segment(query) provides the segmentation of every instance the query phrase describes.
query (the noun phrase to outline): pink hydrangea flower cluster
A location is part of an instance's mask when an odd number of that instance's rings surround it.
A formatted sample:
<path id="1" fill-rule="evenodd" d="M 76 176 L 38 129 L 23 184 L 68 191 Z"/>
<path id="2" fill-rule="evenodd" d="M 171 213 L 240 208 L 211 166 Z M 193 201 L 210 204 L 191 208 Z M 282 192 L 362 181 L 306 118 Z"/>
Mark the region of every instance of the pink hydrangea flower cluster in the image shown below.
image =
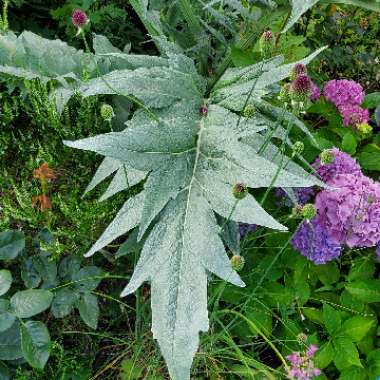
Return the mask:
<path id="1" fill-rule="evenodd" d="M 316 198 L 316 207 L 318 211 L 319 220 L 325 229 L 329 230 L 330 234 L 335 241 L 350 247 L 373 247 L 380 243 L 380 184 L 363 175 L 345 174 L 338 174 L 328 183 L 333 189 L 326 189 L 320 192 Z"/>
<path id="2" fill-rule="evenodd" d="M 352 80 L 342 79 L 344 80 L 331 80 L 325 85 L 324 92 L 325 98 L 336 106 L 344 120 L 344 126 L 355 126 L 362 123 L 367 123 L 369 119 L 369 111 L 359 106 L 364 101 L 365 94 L 363 88 L 360 84 Z"/>
<path id="3" fill-rule="evenodd" d="M 313 362 L 313 358 L 318 348 L 316 345 L 310 345 L 305 353 L 295 352 L 287 356 L 287 358 L 291 364 L 291 367 L 288 371 L 287 375 L 289 379 L 294 380 L 310 380 L 317 376 L 321 375 L 321 370 L 315 367 Z"/>

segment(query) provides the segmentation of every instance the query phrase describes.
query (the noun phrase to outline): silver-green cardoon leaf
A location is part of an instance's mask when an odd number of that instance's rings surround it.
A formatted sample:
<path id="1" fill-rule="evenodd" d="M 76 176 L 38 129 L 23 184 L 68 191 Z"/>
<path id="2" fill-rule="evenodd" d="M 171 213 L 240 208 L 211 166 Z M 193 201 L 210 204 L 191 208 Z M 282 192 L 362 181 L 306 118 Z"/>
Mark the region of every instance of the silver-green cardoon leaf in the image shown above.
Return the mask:
<path id="1" fill-rule="evenodd" d="M 216 87 L 210 99 L 204 99 L 204 80 L 197 74 L 192 60 L 180 54 L 169 55 L 157 66 L 113 71 L 103 77 L 90 80 L 82 85 L 79 90 L 84 96 L 120 92 L 137 97 L 154 112 L 155 119 L 144 110 L 137 111 L 127 123 L 127 127 L 123 132 L 105 134 L 64 144 L 72 147 L 96 152 L 106 157 L 90 185 L 88 191 L 113 172 L 126 179 L 107 192 L 115 192 L 127 187 L 128 182 L 134 184 L 146 177 L 143 191 L 126 202 L 115 218 L 86 256 L 90 256 L 117 238 L 138 226 L 138 240 L 144 236 L 145 242 L 134 273 L 122 296 L 132 293 L 144 282 L 151 283 L 152 330 L 164 356 L 173 380 L 189 380 L 192 361 L 199 344 L 199 331 L 208 331 L 207 302 L 207 290 L 208 272 L 238 286 L 245 286 L 238 274 L 232 269 L 223 242 L 224 237 L 217 221 L 220 216 L 230 221 L 256 224 L 279 230 L 287 230 L 263 209 L 253 196 L 248 193 L 243 199 L 236 199 L 232 191 L 234 184 L 243 183 L 250 188 L 277 186 L 282 187 L 305 187 L 323 184 L 286 157 L 286 169 L 283 164 L 283 155 L 265 136 L 265 132 L 273 127 L 274 121 L 258 110 L 250 119 L 235 113 L 244 109 L 242 102 L 227 102 L 231 95 L 243 98 L 248 94 L 247 88 L 252 87 L 257 106 L 262 95 L 269 92 L 267 87 L 289 75 L 292 65 L 281 66 L 281 59 L 271 59 L 267 64 L 245 68 L 243 74 L 235 69 L 228 70 Z"/>

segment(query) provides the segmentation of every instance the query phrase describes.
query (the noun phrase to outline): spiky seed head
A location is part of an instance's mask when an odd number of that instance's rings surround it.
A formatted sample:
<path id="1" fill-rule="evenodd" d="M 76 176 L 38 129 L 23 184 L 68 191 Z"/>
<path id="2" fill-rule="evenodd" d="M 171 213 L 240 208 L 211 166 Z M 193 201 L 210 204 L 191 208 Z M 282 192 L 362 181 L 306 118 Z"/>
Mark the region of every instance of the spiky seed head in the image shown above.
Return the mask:
<path id="1" fill-rule="evenodd" d="M 297 341 L 301 343 L 306 343 L 308 338 L 308 336 L 304 333 L 299 333 L 297 336 Z"/>
<path id="2" fill-rule="evenodd" d="M 238 183 L 233 186 L 233 190 L 232 191 L 235 198 L 239 200 L 243 199 L 248 193 L 248 189 L 244 184 Z"/>
<path id="3" fill-rule="evenodd" d="M 306 66 L 300 63 L 297 64 L 293 66 L 290 77 L 293 82 L 298 76 L 303 75 L 307 75 L 307 70 Z"/>
<path id="4" fill-rule="evenodd" d="M 259 42 L 261 54 L 262 54 L 262 57 L 266 59 L 271 57 L 274 51 L 275 45 L 275 40 L 273 32 L 269 30 L 265 31 L 264 31 L 261 37 Z"/>
<path id="5" fill-rule="evenodd" d="M 114 116 L 115 116 L 114 111 L 112 106 L 108 104 L 103 104 L 101 107 L 100 114 L 101 112 L 101 116 L 105 121 L 109 121 L 108 122 L 112 120 Z"/>
<path id="6" fill-rule="evenodd" d="M 309 76 L 304 74 L 301 74 L 292 82 L 290 90 L 290 94 L 292 99 L 296 101 L 300 101 L 305 102 L 309 99 L 311 92 L 311 80 Z"/>
<path id="7" fill-rule="evenodd" d="M 250 105 L 248 105 L 244 108 L 243 112 L 243 116 L 247 118 L 249 118 L 253 116 L 255 112 L 255 110 L 254 106 Z"/>
<path id="8" fill-rule="evenodd" d="M 287 83 L 282 86 L 282 87 L 279 94 L 279 99 L 282 103 L 286 104 L 290 104 L 291 100 L 290 93 L 291 84 L 289 83 Z"/>
<path id="9" fill-rule="evenodd" d="M 316 207 L 312 204 L 307 204 L 302 207 L 302 209 L 301 214 L 303 218 L 307 220 L 311 220 L 315 217 L 317 212 Z"/>
<path id="10" fill-rule="evenodd" d="M 293 146 L 292 148 L 293 150 L 293 155 L 295 155 L 302 154 L 304 150 L 304 146 L 303 142 L 299 141 L 296 141 Z"/>
<path id="11" fill-rule="evenodd" d="M 242 270 L 243 269 L 245 264 L 245 258 L 239 255 L 234 255 L 230 260 L 231 265 L 232 269 L 238 272 Z"/>
<path id="12" fill-rule="evenodd" d="M 320 159 L 321 164 L 324 165 L 330 164 L 334 162 L 335 158 L 335 157 L 332 151 L 327 149 L 321 152 L 319 157 Z"/>

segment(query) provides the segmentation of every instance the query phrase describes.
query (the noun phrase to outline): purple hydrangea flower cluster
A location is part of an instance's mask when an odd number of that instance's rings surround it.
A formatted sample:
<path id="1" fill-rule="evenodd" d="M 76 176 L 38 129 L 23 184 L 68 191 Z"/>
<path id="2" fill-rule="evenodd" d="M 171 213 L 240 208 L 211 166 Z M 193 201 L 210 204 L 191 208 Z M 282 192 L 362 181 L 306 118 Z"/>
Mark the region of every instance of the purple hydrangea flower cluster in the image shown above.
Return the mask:
<path id="1" fill-rule="evenodd" d="M 335 242 L 329 233 L 327 229 L 325 229 L 318 216 L 311 221 L 304 221 L 298 228 L 292 239 L 292 246 L 296 249 L 304 256 L 318 265 L 326 263 L 340 256 L 342 248 L 339 243 Z"/>
<path id="2" fill-rule="evenodd" d="M 361 85 L 353 80 L 348 80 L 345 79 L 341 80 L 331 80 L 325 85 L 324 90 L 324 95 L 326 99 L 334 104 L 338 108 L 349 105 L 360 105 L 363 101 L 365 96 L 364 91 Z"/>
<path id="3" fill-rule="evenodd" d="M 334 179 L 336 175 L 341 174 L 351 174 L 359 176 L 363 175 L 362 174 L 361 169 L 359 165 L 351 156 L 344 152 L 341 152 L 338 148 L 334 148 L 328 151 L 334 156 L 332 162 L 328 164 L 322 164 L 319 156 L 312 165 L 317 172 L 320 177 L 324 182 L 328 184 Z"/>
<path id="4" fill-rule="evenodd" d="M 313 358 L 318 348 L 316 345 L 310 345 L 305 353 L 295 352 L 287 356 L 287 358 L 291 364 L 291 367 L 288 371 L 287 375 L 289 379 L 294 380 L 311 380 L 316 377 L 322 374 L 321 370 L 315 367 L 313 362 Z"/>
<path id="5" fill-rule="evenodd" d="M 344 80 L 331 80 L 325 85 L 324 92 L 325 98 L 336 106 L 344 120 L 344 125 L 356 127 L 356 125 L 363 123 L 367 123 L 369 119 L 369 111 L 359 106 L 363 102 L 365 95 L 364 90 L 360 84 L 352 80 L 342 79 Z"/>
<path id="6" fill-rule="evenodd" d="M 368 110 L 361 107 L 357 105 L 352 105 L 348 104 L 350 105 L 341 106 L 339 109 L 340 113 L 343 118 L 343 122 L 345 126 L 356 126 L 363 123 L 368 123 L 370 117 L 369 112 Z"/>
<path id="7" fill-rule="evenodd" d="M 363 175 L 345 174 L 339 174 L 328 183 L 332 188 L 321 191 L 316 198 L 316 205 L 318 212 L 318 220 L 324 230 L 328 230 L 334 240 L 349 247 L 373 247 L 380 243 L 380 184 Z"/>

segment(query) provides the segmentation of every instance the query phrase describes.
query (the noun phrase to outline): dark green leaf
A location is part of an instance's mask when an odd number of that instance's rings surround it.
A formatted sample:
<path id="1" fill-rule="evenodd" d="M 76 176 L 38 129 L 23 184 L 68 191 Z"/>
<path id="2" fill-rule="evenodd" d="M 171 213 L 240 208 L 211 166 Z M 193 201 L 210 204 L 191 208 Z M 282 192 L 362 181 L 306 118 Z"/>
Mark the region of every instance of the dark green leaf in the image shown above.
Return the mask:
<path id="1" fill-rule="evenodd" d="M 4 363 L 0 362 L 0 380 L 10 380 L 10 372 L 7 367 Z"/>
<path id="2" fill-rule="evenodd" d="M 39 369 L 43 369 L 49 357 L 51 345 L 49 332 L 47 328 L 42 322 L 36 321 L 27 321 L 20 326 L 21 338 L 21 345 L 23 354 L 26 361 L 33 367 Z"/>
<path id="3" fill-rule="evenodd" d="M 20 231 L 8 230 L 0 233 L 0 260 L 10 260 L 16 258 L 21 251 L 25 248 L 25 239 L 24 234 Z"/>
<path id="4" fill-rule="evenodd" d="M 355 345 L 350 338 L 344 337 L 339 337 L 333 340 L 334 350 L 335 354 L 333 359 L 336 366 L 339 370 L 342 370 L 352 366 L 362 367 L 362 365 L 359 358 L 359 354 Z"/>
<path id="5" fill-rule="evenodd" d="M 79 272 L 73 274 L 72 279 L 75 284 L 75 288 L 80 291 L 84 292 L 92 290 L 96 288 L 100 282 L 103 271 L 99 268 L 95 266 L 89 266 L 83 268 L 79 270 Z"/>
<path id="6" fill-rule="evenodd" d="M 378 106 L 380 105 L 380 92 L 375 92 L 366 95 L 363 104 L 362 102 L 362 107 L 367 108 L 374 109 Z"/>
<path id="7" fill-rule="evenodd" d="M 76 302 L 76 306 L 78 309 L 81 317 L 84 322 L 91 328 L 96 329 L 98 321 L 99 313 L 99 309 L 97 300 L 96 296 L 90 293 L 86 293 L 81 295 L 80 299 Z"/>
<path id="8" fill-rule="evenodd" d="M 363 150 L 359 153 L 358 158 L 360 164 L 364 169 L 380 171 L 380 147 L 379 147 L 375 144 L 367 144 L 369 145 L 365 146 Z"/>
<path id="9" fill-rule="evenodd" d="M 28 318 L 40 313 L 44 311 L 49 308 L 53 298 L 53 293 L 47 290 L 39 289 L 30 289 L 28 290 L 20 291 L 14 294 L 11 299 L 11 305 L 13 310 L 17 317 L 22 318 Z"/>
<path id="10" fill-rule="evenodd" d="M 341 372 L 340 376 L 338 380 L 364 380 L 368 379 L 367 377 L 367 373 L 365 369 L 357 367 L 349 367 Z"/>
<path id="11" fill-rule="evenodd" d="M 326 328 L 330 335 L 332 335 L 332 336 L 340 329 L 341 325 L 341 317 L 340 312 L 336 310 L 332 307 L 327 304 L 324 304 L 323 309 L 323 315 Z"/>
<path id="12" fill-rule="evenodd" d="M 327 367 L 331 362 L 333 360 L 334 354 L 334 349 L 332 344 L 330 341 L 323 344 L 316 353 L 314 361 L 317 368 L 323 369 Z"/>
<path id="13" fill-rule="evenodd" d="M 5 295 L 3 294 L 7 293 L 11 286 L 12 282 L 13 281 L 11 272 L 8 270 L 2 269 L 4 270 L 0 270 L 0 296 Z"/>
<path id="14" fill-rule="evenodd" d="M 0 332 L 2 332 L 10 328 L 13 324 L 16 318 L 14 314 L 11 311 L 10 307 L 10 303 L 9 301 L 4 299 L 0 299 Z"/>
<path id="15" fill-rule="evenodd" d="M 38 287 L 41 281 L 41 277 L 38 272 L 34 265 L 33 260 L 32 258 L 28 258 L 22 262 L 21 269 L 21 276 L 24 283 L 27 288 L 34 288 Z"/>
<path id="16" fill-rule="evenodd" d="M 361 341 L 364 337 L 370 330 L 374 324 L 374 321 L 375 320 L 360 316 L 355 316 L 350 318 L 344 322 L 340 331 L 341 333 L 346 335 L 351 338 L 352 342 L 357 342 Z"/>
<path id="17" fill-rule="evenodd" d="M 54 294 L 54 298 L 52 302 L 51 310 L 53 314 L 56 318 L 61 318 L 66 316 L 70 314 L 72 310 L 74 303 L 79 299 L 79 294 L 71 289 L 67 287 L 66 288 L 60 289 Z"/>
<path id="18" fill-rule="evenodd" d="M 342 141 L 342 150 L 347 153 L 351 155 L 355 154 L 357 146 L 357 142 L 354 135 L 350 132 L 349 132 L 345 134 Z"/>
<path id="19" fill-rule="evenodd" d="M 21 340 L 19 328 L 19 323 L 15 322 L 10 328 L 5 331 L 0 333 L 0 360 L 14 360 L 22 358 L 23 354 L 21 350 L 21 343 L 20 345 Z"/>
<path id="20" fill-rule="evenodd" d="M 347 284 L 346 287 L 347 291 L 360 300 L 369 303 L 376 302 L 380 302 L 380 280 L 376 279 L 369 279 L 365 281 L 358 281 Z"/>

